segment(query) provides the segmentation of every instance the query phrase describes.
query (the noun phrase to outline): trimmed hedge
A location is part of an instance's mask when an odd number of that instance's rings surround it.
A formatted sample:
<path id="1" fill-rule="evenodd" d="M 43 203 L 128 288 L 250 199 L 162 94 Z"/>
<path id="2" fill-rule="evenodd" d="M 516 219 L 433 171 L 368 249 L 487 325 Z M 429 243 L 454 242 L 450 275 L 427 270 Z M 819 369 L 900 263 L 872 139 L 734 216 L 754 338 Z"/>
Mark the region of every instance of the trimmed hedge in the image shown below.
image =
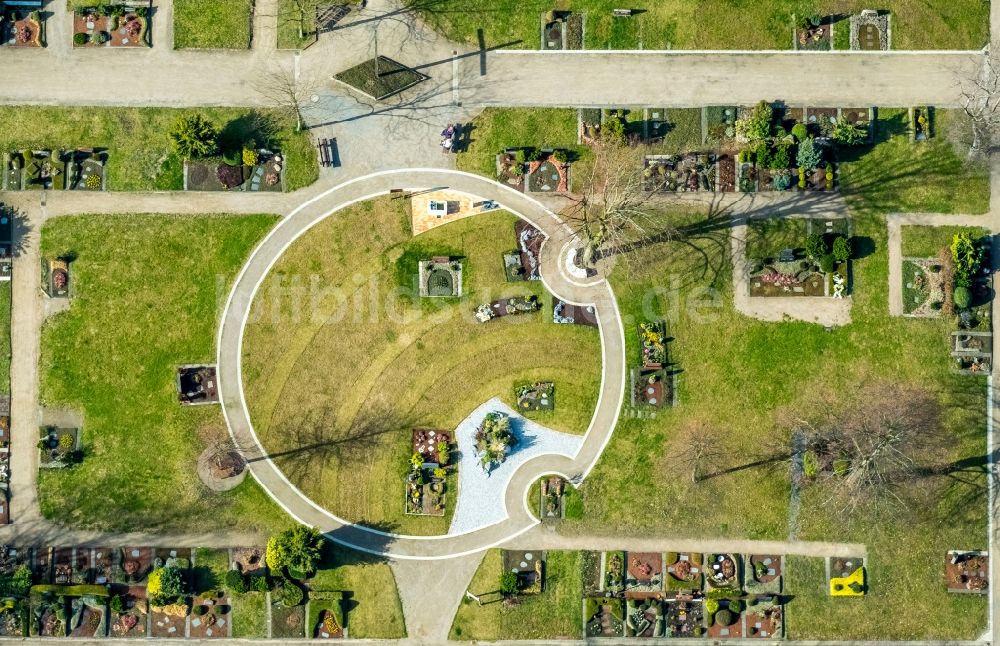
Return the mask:
<path id="1" fill-rule="evenodd" d="M 60 596 L 70 596 L 74 597 L 83 596 L 108 597 L 111 595 L 110 590 L 110 586 L 98 585 L 59 585 L 41 584 L 32 586 L 30 590 L 31 594 L 42 594 L 51 593 Z"/>

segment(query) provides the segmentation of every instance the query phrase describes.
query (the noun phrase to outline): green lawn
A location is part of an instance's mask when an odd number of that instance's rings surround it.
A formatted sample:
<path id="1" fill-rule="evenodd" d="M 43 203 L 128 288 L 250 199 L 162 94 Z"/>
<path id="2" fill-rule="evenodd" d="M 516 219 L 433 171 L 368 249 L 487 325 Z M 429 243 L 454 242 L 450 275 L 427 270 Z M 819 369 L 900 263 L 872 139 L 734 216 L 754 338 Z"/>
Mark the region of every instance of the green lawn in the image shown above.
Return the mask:
<path id="1" fill-rule="evenodd" d="M 284 49 L 296 49 L 305 47 L 316 41 L 316 7 L 331 4 L 328 0 L 278 0 L 278 47 Z M 361 0 L 341 0 L 336 4 L 358 4 Z M 341 25 L 348 23 L 357 18 L 351 17 L 341 20 Z"/>
<path id="2" fill-rule="evenodd" d="M 471 141 L 467 151 L 457 154 L 456 164 L 459 169 L 478 173 L 491 177 L 496 175 L 495 156 L 507 147 L 562 148 L 586 153 L 586 149 L 577 145 L 578 131 L 576 109 L 525 108 L 487 108 L 474 120 Z"/>
<path id="3" fill-rule="evenodd" d="M 580 639 L 583 585 L 581 577 L 582 557 L 581 552 L 547 551 L 545 566 L 545 590 L 538 595 L 520 595 L 520 605 L 505 609 L 497 589 L 502 566 L 501 549 L 492 549 L 486 553 L 468 588 L 470 592 L 483 598 L 482 607 L 465 597 L 459 608 L 451 629 L 450 638 L 454 640 L 479 641 L 538 639 Z"/>
<path id="4" fill-rule="evenodd" d="M 11 293 L 11 285 L 10 281 L 0 282 L 0 394 L 8 394 L 10 390 L 11 345 L 11 308 L 12 304 Z"/>
<path id="5" fill-rule="evenodd" d="M 967 232 L 975 239 L 988 235 L 990 231 L 986 228 L 974 227 L 942 227 L 920 226 L 905 226 L 901 228 L 902 242 L 902 255 L 921 258 L 936 257 L 942 248 L 949 247 L 954 236 L 960 233 Z"/>
<path id="6" fill-rule="evenodd" d="M 47 519 L 83 528 L 111 531 L 213 531 L 221 527 L 267 531 L 288 521 L 250 477 L 230 493 L 212 494 L 200 483 L 195 470 L 196 459 L 206 443 L 226 435 L 224 418 L 218 406 L 180 407 L 176 397 L 175 370 L 180 363 L 214 362 L 218 312 L 230 283 L 254 246 L 276 221 L 273 215 L 200 217 L 127 215 L 119 216 L 72 216 L 51 220 L 42 228 L 42 255 L 74 254 L 73 273 L 76 294 L 69 311 L 48 320 L 42 331 L 40 368 L 42 403 L 81 409 L 85 420 L 83 465 L 70 469 L 40 473 L 39 494 L 42 511 Z"/>
<path id="7" fill-rule="evenodd" d="M 245 49 L 250 47 L 252 30 L 251 19 L 253 7 L 253 0 L 173 0 L 174 12 L 174 48 Z"/>
<path id="8" fill-rule="evenodd" d="M 406 630 L 395 580 L 392 571 L 386 562 L 362 553 L 346 550 L 326 541 L 322 561 L 315 576 L 308 583 L 312 591 L 346 591 L 342 607 L 346 613 L 346 621 L 350 638 L 387 639 L 400 639 L 406 637 Z"/>
<path id="9" fill-rule="evenodd" d="M 193 575 L 194 583 L 194 593 L 199 594 L 223 588 L 226 573 L 230 570 L 229 554 L 227 549 L 219 549 L 197 548 L 194 553 Z"/>
<path id="10" fill-rule="evenodd" d="M 251 136 L 263 145 L 267 140 L 287 158 L 287 189 L 293 190 L 309 185 L 318 178 L 318 168 L 315 152 L 306 133 L 294 133 L 295 120 L 271 111 L 258 111 L 242 108 L 210 108 L 188 109 L 14 106 L 0 111 L 0 146 L 4 149 L 81 147 L 106 149 L 108 154 L 108 189 L 122 191 L 179 190 L 183 188 L 183 162 L 174 151 L 169 133 L 179 116 L 195 113 L 205 116 L 220 129 L 220 143 L 231 141 L 241 144 Z M 272 132 L 272 137 L 261 132 Z"/>
<path id="11" fill-rule="evenodd" d="M 425 20 L 450 38 L 470 44 L 477 44 L 477 29 L 483 29 L 487 46 L 506 44 L 516 48 L 538 49 L 540 45 L 540 15 L 552 9 L 570 9 L 586 13 L 585 46 L 590 49 L 792 49 L 792 16 L 837 12 L 845 15 L 871 7 L 862 0 L 842 0 L 833 4 L 824 0 L 748 0 L 735 4 L 730 0 L 637 0 L 627 6 L 644 12 L 629 18 L 614 18 L 611 10 L 622 6 L 614 0 L 467 0 L 454 8 L 408 0 L 407 4 L 430 7 L 419 11 Z M 987 42 L 989 4 L 980 0 L 884 0 L 878 8 L 892 11 L 892 45 L 894 49 L 980 49 Z M 850 29 L 846 19 L 835 24 L 835 33 Z"/>
<path id="12" fill-rule="evenodd" d="M 232 623 L 232 634 L 233 638 L 256 639 L 262 639 L 268 636 L 266 601 L 265 593 L 251 592 L 233 598 Z"/>
<path id="13" fill-rule="evenodd" d="M 908 135 L 908 117 L 906 109 L 878 108 L 876 144 L 842 152 L 840 172 L 843 193 L 854 209 L 875 212 L 937 212 L 982 213 L 988 209 L 989 192 L 988 173 L 983 165 L 971 164 L 956 152 L 951 140 L 965 127 L 959 111 L 939 109 L 935 111 L 935 137 L 928 142 L 912 143 Z"/>
<path id="14" fill-rule="evenodd" d="M 506 283 L 501 254 L 515 247 L 514 215 L 499 213 L 466 218 L 412 238 L 404 203 L 385 199 L 359 205 L 324 221 L 290 247 L 261 288 L 255 319 L 247 326 L 243 362 L 247 398 L 257 433 L 287 475 L 314 499 L 344 518 L 389 526 L 407 533 L 445 533 L 456 501 L 452 485 L 444 518 L 403 515 L 404 476 L 409 472 L 410 430 L 417 427 L 452 429 L 482 403 L 496 396 L 514 406 L 514 384 L 523 381 L 553 380 L 558 393 L 556 410 L 540 421 L 560 431 L 584 433 L 592 415 L 600 378 L 600 347 L 597 332 L 593 328 L 552 324 L 550 299 L 541 282 Z M 417 260 L 439 255 L 463 256 L 463 297 L 459 299 L 420 299 L 416 295 Z M 480 324 L 471 317 L 478 304 L 516 295 L 537 295 L 545 304 L 544 311 Z M 323 287 L 320 299 L 293 298 L 312 284 Z"/>

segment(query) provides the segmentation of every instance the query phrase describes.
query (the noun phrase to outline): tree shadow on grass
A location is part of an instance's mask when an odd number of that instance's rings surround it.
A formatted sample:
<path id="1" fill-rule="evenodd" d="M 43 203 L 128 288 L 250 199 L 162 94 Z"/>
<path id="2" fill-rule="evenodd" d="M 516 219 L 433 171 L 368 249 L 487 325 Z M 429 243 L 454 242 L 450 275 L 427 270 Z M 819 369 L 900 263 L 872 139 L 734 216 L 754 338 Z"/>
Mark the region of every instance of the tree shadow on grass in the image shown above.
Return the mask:
<path id="1" fill-rule="evenodd" d="M 252 140 L 257 146 L 268 147 L 272 146 L 279 132 L 278 126 L 273 117 L 255 110 L 251 110 L 243 115 L 226 123 L 220 131 L 217 140 L 220 149 L 224 152 L 242 150 L 243 146 Z"/>

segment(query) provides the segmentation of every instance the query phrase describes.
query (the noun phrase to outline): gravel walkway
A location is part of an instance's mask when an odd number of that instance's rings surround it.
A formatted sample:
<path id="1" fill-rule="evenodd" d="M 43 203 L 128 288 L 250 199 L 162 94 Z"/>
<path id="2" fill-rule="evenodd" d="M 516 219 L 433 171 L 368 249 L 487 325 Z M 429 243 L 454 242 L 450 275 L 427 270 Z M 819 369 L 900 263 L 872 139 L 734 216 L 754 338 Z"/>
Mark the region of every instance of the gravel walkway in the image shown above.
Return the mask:
<path id="1" fill-rule="evenodd" d="M 539 455 L 556 453 L 571 457 L 575 455 L 582 443 L 582 437 L 553 431 L 521 416 L 498 398 L 493 398 L 479 407 L 457 427 L 456 437 L 460 454 L 458 500 L 449 533 L 453 535 L 481 528 L 506 519 L 505 491 L 512 475 L 523 463 Z M 493 411 L 502 412 L 510 416 L 512 430 L 518 442 L 504 463 L 494 467 L 488 475 L 480 467 L 474 449 L 474 436 L 477 428 L 486 414 Z"/>

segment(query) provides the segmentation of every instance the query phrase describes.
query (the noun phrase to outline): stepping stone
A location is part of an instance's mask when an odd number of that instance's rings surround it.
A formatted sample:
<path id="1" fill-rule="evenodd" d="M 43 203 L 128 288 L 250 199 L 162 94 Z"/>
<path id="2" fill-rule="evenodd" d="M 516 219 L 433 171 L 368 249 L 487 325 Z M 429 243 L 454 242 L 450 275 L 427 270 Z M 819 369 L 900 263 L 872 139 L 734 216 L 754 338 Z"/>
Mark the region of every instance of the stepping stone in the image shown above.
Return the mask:
<path id="1" fill-rule="evenodd" d="M 225 626 L 227 620 L 219 618 L 216 622 L 216 625 L 220 627 L 220 628 Z"/>
<path id="2" fill-rule="evenodd" d="M 200 618 L 196 618 L 191 621 L 192 626 L 194 627 L 198 627 L 200 626 L 202 622 Z"/>
<path id="3" fill-rule="evenodd" d="M 177 629 L 173 626 L 172 626 L 168 629 L 168 633 L 175 633 Z"/>
<path id="4" fill-rule="evenodd" d="M 211 628 L 207 628 L 209 629 L 206 629 L 206 635 L 209 637 L 213 636 L 213 632 Z"/>

